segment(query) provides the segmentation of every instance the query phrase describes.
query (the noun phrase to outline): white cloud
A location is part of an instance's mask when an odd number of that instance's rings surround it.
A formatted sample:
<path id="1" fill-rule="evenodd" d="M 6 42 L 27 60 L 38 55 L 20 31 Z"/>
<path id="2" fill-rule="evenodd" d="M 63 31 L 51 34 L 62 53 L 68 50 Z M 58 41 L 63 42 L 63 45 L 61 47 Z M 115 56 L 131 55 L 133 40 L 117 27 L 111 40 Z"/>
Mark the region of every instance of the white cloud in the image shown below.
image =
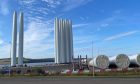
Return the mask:
<path id="1" fill-rule="evenodd" d="M 24 26 L 27 28 L 24 34 L 24 54 L 25 52 L 24 56 L 28 58 L 47 58 L 49 55 L 49 57 L 53 57 L 53 52 L 54 44 L 53 40 L 54 42 L 52 35 L 53 37 L 52 33 L 54 28 L 53 27 L 53 19 L 48 20 L 48 17 L 46 20 L 46 15 L 48 15 L 51 11 L 52 8 L 55 8 L 55 6 L 59 5 L 59 0 L 30 0 L 32 1 L 28 0 L 22 0 L 24 1 L 20 1 L 20 5 L 25 8 L 24 9 L 26 14 L 25 14 L 27 19 L 26 19 L 28 24 Z M 42 5 L 38 7 L 38 5 L 40 5 L 41 3 Z"/>
<path id="2" fill-rule="evenodd" d="M 59 4 L 60 6 L 61 0 L 30 0 L 32 1 L 28 0 L 20 0 L 19 3 L 20 7 L 24 8 L 23 11 L 27 14 L 25 14 L 28 19 L 29 23 L 30 21 L 31 20 L 36 19 L 36 18 L 42 21 L 42 20 L 46 20 L 46 14 L 48 17 L 49 14 L 53 14 L 57 12 L 54 10 Z M 42 4 L 41 5 L 41 6 L 38 5 Z M 41 18 L 40 16 L 41 14 Z"/>
<path id="3" fill-rule="evenodd" d="M 92 36 L 80 36 L 78 37 L 74 37 L 74 43 L 75 45 L 79 44 L 83 44 L 88 43 L 91 41 Z"/>
<path id="4" fill-rule="evenodd" d="M 37 0 L 22 0 L 18 2 L 20 2 L 20 4 L 31 4 Z"/>
<path id="5" fill-rule="evenodd" d="M 82 57 L 86 57 L 86 55 L 89 57 L 93 56 L 92 55 L 92 50 L 91 46 L 87 46 L 85 47 L 79 48 L 81 47 L 77 48 L 74 48 L 74 55 L 77 59 L 78 55 L 82 55 Z M 94 52 L 95 54 L 95 51 Z"/>
<path id="6" fill-rule="evenodd" d="M 80 17 L 80 19 L 84 21 L 84 20 L 88 20 L 90 18 L 88 17 Z"/>
<path id="7" fill-rule="evenodd" d="M 46 2 L 48 6 L 54 8 L 59 5 L 60 5 L 62 0 L 41 0 L 45 2 Z"/>
<path id="8" fill-rule="evenodd" d="M 33 58 L 40 58 L 49 57 L 47 56 L 52 57 L 54 56 L 54 51 L 53 53 L 54 47 L 54 40 L 52 36 L 53 30 L 53 19 L 48 21 L 47 19 L 46 21 L 46 15 L 50 14 L 55 13 L 55 7 L 56 8 L 61 5 L 63 11 L 63 8 L 68 8 L 66 11 L 73 9 L 86 4 L 88 2 L 92 0 L 78 0 L 80 1 L 72 0 L 65 0 L 67 1 L 61 0 L 30 0 L 23 0 L 23 2 L 21 1 L 22 3 L 19 4 L 23 7 L 26 12 L 25 11 L 27 19 L 26 19 L 28 23 L 27 27 L 26 27 L 27 29 L 24 34 L 25 34 L 24 50 L 25 54 L 24 56 L 26 57 Z M 72 26 L 75 28 L 77 28 L 87 26 L 88 24 L 84 23 L 86 24 L 78 24 Z M 37 6 L 41 4 L 43 5 L 38 7 Z M 85 17 L 86 20 L 89 17 Z M 79 42 L 76 43 L 81 43 L 78 39 Z M 69 6 L 70 8 L 70 9 L 67 7 Z M 73 7 L 70 7 L 72 5 Z M 54 11 L 52 11 L 53 9 Z M 41 18 L 40 16 L 41 14 Z M 84 42 L 83 40 L 82 42 Z M 74 4 L 76 5 L 73 5 Z"/>
<path id="9" fill-rule="evenodd" d="M 116 35 L 106 38 L 105 41 L 108 41 L 117 39 L 127 36 L 132 35 L 138 32 L 139 31 L 129 31 L 131 32 L 127 32 Z"/>
<path id="10" fill-rule="evenodd" d="M 35 42 L 46 39 L 47 36 L 48 38 L 49 34 L 47 33 L 51 31 L 47 29 L 47 24 L 43 23 L 34 22 L 30 22 L 28 26 L 28 28 L 25 32 L 25 39 L 26 37 L 25 42 L 28 43 L 32 43 L 34 41 Z"/>
<path id="11" fill-rule="evenodd" d="M 89 25 L 89 23 L 84 23 L 80 24 L 75 24 L 74 23 L 73 28 L 78 28 L 83 27 Z"/>
<path id="12" fill-rule="evenodd" d="M 3 35 L 1 31 L 0 32 L 0 45 L 4 43 L 4 39 L 3 41 L 2 36 Z"/>
<path id="13" fill-rule="evenodd" d="M 85 18 L 84 17 L 80 17 L 81 20 L 85 20 Z"/>
<path id="14" fill-rule="evenodd" d="M 4 43 L 4 42 L 1 38 L 0 41 L 0 45 Z"/>
<path id="15" fill-rule="evenodd" d="M 120 18 L 116 16 L 112 16 L 107 18 L 106 18 L 100 21 L 98 21 L 94 23 L 93 23 L 89 26 L 93 26 L 91 27 L 96 28 L 96 32 L 100 32 L 102 30 L 111 28 L 108 26 L 110 26 L 114 23 L 112 22 L 115 22 L 117 18 Z"/>
<path id="16" fill-rule="evenodd" d="M 9 10 L 8 3 L 6 0 L 2 0 L 4 1 L 1 1 L 0 6 L 0 10 L 1 14 L 5 15 L 9 14 Z"/>
<path id="17" fill-rule="evenodd" d="M 3 34 L 2 31 L 0 31 L 0 39 Z M 1 23 L 0 25 L 2 25 Z M 0 28 L 1 28 L 1 27 L 0 26 Z"/>
<path id="18" fill-rule="evenodd" d="M 48 25 L 52 25 L 50 24 L 51 20 L 50 21 L 45 21 L 47 22 L 43 21 L 40 21 L 42 22 L 33 21 L 28 24 L 28 27 L 24 34 L 25 34 L 24 37 L 25 35 L 24 46 L 24 50 L 25 54 L 24 56 L 29 58 L 33 57 L 34 58 L 41 58 L 41 55 L 43 59 L 44 58 L 46 57 L 46 59 L 49 53 L 44 53 L 47 52 L 48 52 L 49 49 L 53 49 L 54 46 L 53 41 L 51 38 L 48 37 L 50 37 L 52 32 L 53 32 L 53 29 Z M 40 53 L 42 54 L 39 54 Z"/>
<path id="19" fill-rule="evenodd" d="M 8 43 L 2 43 L 4 44 L 0 45 L 0 50 L 1 54 L 0 52 L 0 58 L 6 58 L 10 57 L 10 49 L 11 45 Z"/>
<path id="20" fill-rule="evenodd" d="M 105 23 L 100 25 L 102 26 L 100 27 L 106 27 L 110 25 L 106 23 Z"/>
<path id="21" fill-rule="evenodd" d="M 68 11 L 81 6 L 85 5 L 91 1 L 94 1 L 92 0 L 40 0 L 42 1 L 36 0 L 22 0 L 18 2 L 22 5 L 25 5 L 27 7 L 25 8 L 34 9 L 34 7 L 32 7 L 40 3 L 41 4 L 42 3 L 47 5 L 41 5 L 46 7 L 45 8 L 53 9 L 51 8 L 55 9 L 53 8 L 58 8 L 56 7 L 61 5 L 62 7 L 62 11 Z M 42 8 L 44 8 L 43 6 Z M 50 11 L 52 11 L 51 9 Z"/>
<path id="22" fill-rule="evenodd" d="M 65 4 L 64 11 L 68 11 L 81 6 L 85 5 L 91 1 L 93 0 L 67 0 Z"/>

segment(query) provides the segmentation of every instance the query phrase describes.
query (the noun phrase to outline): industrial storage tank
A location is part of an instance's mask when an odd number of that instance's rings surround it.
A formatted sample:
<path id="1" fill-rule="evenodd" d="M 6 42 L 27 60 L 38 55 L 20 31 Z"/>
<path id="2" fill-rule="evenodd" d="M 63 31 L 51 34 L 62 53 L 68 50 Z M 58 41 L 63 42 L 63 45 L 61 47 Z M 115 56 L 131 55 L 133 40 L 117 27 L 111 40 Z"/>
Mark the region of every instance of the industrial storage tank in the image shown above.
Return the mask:
<path id="1" fill-rule="evenodd" d="M 94 58 L 89 62 L 89 66 L 92 66 L 95 65 L 93 66 L 101 69 L 105 69 L 108 68 L 109 64 L 109 58 L 107 56 L 103 55 L 100 55 Z"/>
<path id="2" fill-rule="evenodd" d="M 140 54 L 134 54 L 136 55 L 129 56 L 130 62 L 131 64 L 135 64 L 139 66 L 140 66 Z"/>
<path id="3" fill-rule="evenodd" d="M 130 61 L 128 56 L 124 54 L 119 54 L 119 55 L 111 57 L 109 57 L 110 65 L 114 65 L 113 64 L 117 66 L 119 68 L 123 68 L 121 69 L 128 68 L 129 67 Z"/>

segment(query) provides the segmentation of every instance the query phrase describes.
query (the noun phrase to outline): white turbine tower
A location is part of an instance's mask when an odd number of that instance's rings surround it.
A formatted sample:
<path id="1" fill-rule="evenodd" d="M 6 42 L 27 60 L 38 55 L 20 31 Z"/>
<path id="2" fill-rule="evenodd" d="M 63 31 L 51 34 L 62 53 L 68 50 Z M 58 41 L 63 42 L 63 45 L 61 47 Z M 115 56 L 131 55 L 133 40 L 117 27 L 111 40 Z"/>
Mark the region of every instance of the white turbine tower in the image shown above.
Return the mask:
<path id="1" fill-rule="evenodd" d="M 16 50 L 17 36 L 17 15 L 16 10 L 13 15 L 13 23 L 12 36 L 12 42 L 11 55 L 11 66 L 16 66 Z"/>
<path id="2" fill-rule="evenodd" d="M 71 63 L 73 58 L 73 41 L 72 28 L 72 24 L 71 20 L 63 19 L 61 19 L 55 18 L 54 25 L 55 23 L 55 63 Z"/>
<path id="3" fill-rule="evenodd" d="M 21 11 L 20 16 L 20 24 L 19 33 L 19 37 L 18 41 L 19 39 L 18 52 L 18 64 L 19 66 L 23 66 L 23 44 L 24 40 L 23 42 L 24 38 L 24 28 L 23 30 L 24 26 L 24 25 L 23 21 L 24 23 L 23 19 L 24 21 L 23 17 L 23 13 Z"/>
<path id="4" fill-rule="evenodd" d="M 17 13 L 18 12 L 14 11 L 13 18 L 13 24 L 12 35 L 12 39 L 11 54 L 11 66 L 14 67 L 16 66 L 16 60 L 17 46 Z M 24 34 L 24 23 L 23 19 L 24 21 L 23 17 L 23 13 L 21 11 L 20 16 L 20 23 L 19 34 L 18 43 L 19 41 L 18 50 L 18 65 L 21 66 L 23 65 L 23 48 Z"/>

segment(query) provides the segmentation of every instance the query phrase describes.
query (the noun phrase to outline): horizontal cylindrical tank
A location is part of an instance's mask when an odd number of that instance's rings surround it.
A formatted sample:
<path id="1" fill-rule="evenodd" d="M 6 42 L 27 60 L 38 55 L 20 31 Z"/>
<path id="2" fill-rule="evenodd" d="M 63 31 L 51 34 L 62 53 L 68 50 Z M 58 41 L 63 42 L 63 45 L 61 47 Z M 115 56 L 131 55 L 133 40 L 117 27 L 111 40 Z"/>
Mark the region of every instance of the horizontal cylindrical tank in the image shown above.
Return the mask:
<path id="1" fill-rule="evenodd" d="M 110 64 L 114 64 L 119 68 L 125 68 L 129 67 L 130 61 L 128 56 L 124 54 L 119 54 L 119 55 L 111 57 L 109 57 Z"/>
<path id="2" fill-rule="evenodd" d="M 109 58 L 107 56 L 103 55 L 100 55 L 94 58 L 89 62 L 89 66 L 92 66 L 95 65 L 93 66 L 101 69 L 105 69 L 108 68 L 109 64 Z"/>
<path id="3" fill-rule="evenodd" d="M 136 55 L 129 56 L 130 62 L 132 64 L 136 64 L 140 66 L 140 54 L 134 54 Z"/>

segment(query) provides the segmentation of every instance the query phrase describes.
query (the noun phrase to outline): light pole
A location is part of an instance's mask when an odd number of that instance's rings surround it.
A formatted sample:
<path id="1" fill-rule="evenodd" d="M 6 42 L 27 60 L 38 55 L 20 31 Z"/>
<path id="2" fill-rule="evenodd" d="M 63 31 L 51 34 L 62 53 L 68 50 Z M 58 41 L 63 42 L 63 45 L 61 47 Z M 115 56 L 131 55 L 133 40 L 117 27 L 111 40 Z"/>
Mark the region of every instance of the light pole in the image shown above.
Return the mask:
<path id="1" fill-rule="evenodd" d="M 94 62 L 93 51 L 93 40 L 92 43 L 92 54 L 93 66 L 93 78 L 95 73 L 94 72 Z"/>
<path id="2" fill-rule="evenodd" d="M 9 78 L 11 75 L 11 47 L 10 48 L 10 54 L 9 63 L 10 61 L 9 66 Z M 11 46 L 11 42 L 8 43 L 10 43 L 10 47 Z"/>

